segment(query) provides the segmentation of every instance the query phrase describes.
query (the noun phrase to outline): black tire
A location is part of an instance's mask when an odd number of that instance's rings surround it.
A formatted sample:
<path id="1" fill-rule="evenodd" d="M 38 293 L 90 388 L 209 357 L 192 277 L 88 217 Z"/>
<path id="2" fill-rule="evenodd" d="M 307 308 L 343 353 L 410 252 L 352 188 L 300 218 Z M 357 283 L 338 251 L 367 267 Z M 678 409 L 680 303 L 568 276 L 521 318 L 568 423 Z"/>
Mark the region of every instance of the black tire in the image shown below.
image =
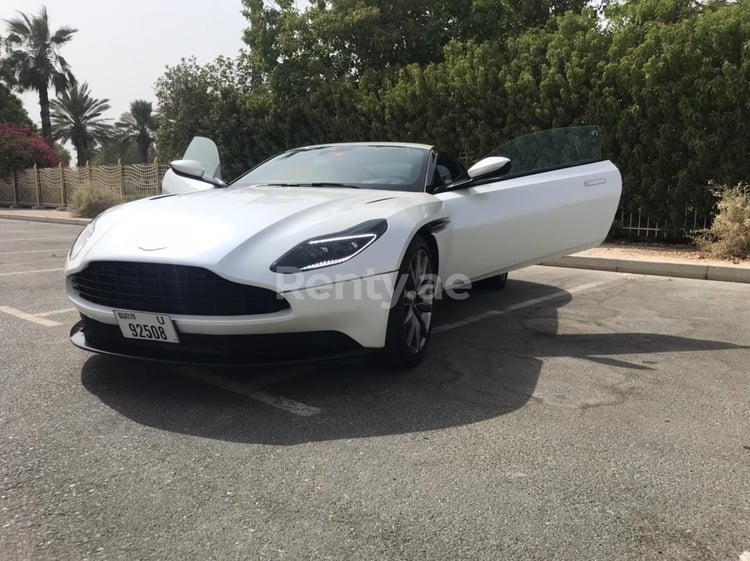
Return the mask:
<path id="1" fill-rule="evenodd" d="M 503 290 L 506 286 L 508 278 L 508 273 L 503 273 L 503 274 L 488 278 L 477 282 L 476 284 L 481 288 L 496 290 Z"/>
<path id="2" fill-rule="evenodd" d="M 385 346 L 381 354 L 381 362 L 392 369 L 406 369 L 415 367 L 422 359 L 429 344 L 432 322 L 436 273 L 436 264 L 429 245 L 422 237 L 417 237 L 410 243 L 400 267 L 391 309 L 389 315 Z"/>

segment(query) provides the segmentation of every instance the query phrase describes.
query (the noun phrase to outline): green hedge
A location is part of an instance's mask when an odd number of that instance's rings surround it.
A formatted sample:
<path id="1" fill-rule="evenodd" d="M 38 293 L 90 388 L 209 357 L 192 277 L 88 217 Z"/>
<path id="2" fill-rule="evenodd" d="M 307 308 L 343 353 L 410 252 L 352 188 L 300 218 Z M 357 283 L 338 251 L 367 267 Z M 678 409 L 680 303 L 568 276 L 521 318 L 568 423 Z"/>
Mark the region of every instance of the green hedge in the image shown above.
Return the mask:
<path id="1" fill-rule="evenodd" d="M 230 177 L 276 152 L 294 146 L 320 142 L 369 139 L 410 140 L 436 144 L 470 162 L 511 138 L 536 130 L 573 125 L 597 125 L 603 127 L 606 155 L 620 167 L 624 180 L 623 210 L 643 213 L 667 227 L 669 237 L 682 237 L 685 214 L 709 214 L 715 202 L 707 186 L 710 180 L 730 185 L 750 178 L 750 6 L 747 1 L 698 3 L 687 0 L 639 0 L 612 4 L 605 17 L 579 2 L 489 2 L 485 0 L 440 0 L 396 3 L 377 0 L 319 2 L 300 13 L 288 2 L 280 2 L 281 9 L 264 8 L 258 0 L 244 0 L 253 31 L 246 32 L 251 54 L 235 61 L 224 59 L 200 67 L 192 59 L 168 70 L 156 85 L 163 123 L 157 138 L 161 159 L 179 156 L 193 134 L 212 136 L 221 147 L 225 176 Z M 398 4 L 415 18 L 426 9 L 432 14 L 430 38 L 443 48 L 410 47 L 419 30 L 385 17 Z M 488 6 L 496 6 L 496 26 L 485 25 Z M 404 39 L 393 55 L 393 25 Z"/>

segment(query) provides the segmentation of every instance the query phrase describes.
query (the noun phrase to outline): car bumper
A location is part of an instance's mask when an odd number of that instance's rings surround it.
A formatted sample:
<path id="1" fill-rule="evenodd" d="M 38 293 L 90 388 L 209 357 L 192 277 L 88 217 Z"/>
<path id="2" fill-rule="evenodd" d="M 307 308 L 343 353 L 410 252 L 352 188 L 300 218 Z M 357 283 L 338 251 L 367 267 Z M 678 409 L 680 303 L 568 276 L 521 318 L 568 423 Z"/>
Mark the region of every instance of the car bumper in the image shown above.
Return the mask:
<path id="1" fill-rule="evenodd" d="M 253 364 L 269 362 L 293 362 L 322 359 L 377 349 L 384 347 L 391 298 L 396 272 L 376 276 L 281 293 L 291 306 L 277 313 L 249 316 L 188 316 L 170 315 L 181 340 L 178 344 L 131 340 L 123 337 L 115 319 L 112 308 L 92 303 L 81 298 L 68 281 L 68 296 L 83 317 L 71 332 L 71 340 L 76 346 L 94 352 L 172 362 L 215 364 Z"/>
<path id="2" fill-rule="evenodd" d="M 99 322 L 83 316 L 81 320 L 72 327 L 70 334 L 71 342 L 79 348 L 95 353 L 160 362 L 184 364 L 196 364 L 212 366 L 238 366 L 272 364 L 288 364 L 326 360 L 354 356 L 370 352 L 342 333 L 334 332 L 319 332 L 245 335 L 223 335 L 181 334 L 180 344 L 133 340 L 122 337 L 119 327 Z"/>

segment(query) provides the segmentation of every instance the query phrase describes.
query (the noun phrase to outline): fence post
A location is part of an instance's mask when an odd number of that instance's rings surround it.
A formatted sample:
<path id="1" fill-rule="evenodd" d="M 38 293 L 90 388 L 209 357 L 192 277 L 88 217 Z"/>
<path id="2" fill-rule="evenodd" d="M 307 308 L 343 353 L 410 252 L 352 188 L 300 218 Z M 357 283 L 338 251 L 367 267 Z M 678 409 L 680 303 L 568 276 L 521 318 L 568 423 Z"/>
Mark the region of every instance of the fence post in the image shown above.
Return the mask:
<path id="1" fill-rule="evenodd" d="M 61 203 L 61 207 L 67 207 L 67 199 L 66 195 L 65 184 L 64 169 L 61 161 L 58 166 L 60 177 L 60 183 Z"/>
<path id="2" fill-rule="evenodd" d="M 92 181 L 92 174 L 91 163 L 89 160 L 86 164 L 86 178 L 89 183 Z"/>
<path id="3" fill-rule="evenodd" d="M 40 208 L 42 207 L 42 200 L 41 183 L 39 179 L 39 171 L 36 163 L 33 168 L 34 173 L 34 177 L 36 196 L 36 202 L 37 202 L 36 206 Z"/>
<path id="4" fill-rule="evenodd" d="M 19 201 L 19 197 L 17 179 L 15 171 L 11 171 L 11 178 L 13 190 L 13 206 L 17 208 Z"/>
<path id="5" fill-rule="evenodd" d="M 159 170 L 159 165 L 158 156 L 155 156 L 153 163 L 155 167 L 156 185 L 157 196 L 158 195 L 162 194 L 162 183 Z"/>
<path id="6" fill-rule="evenodd" d="M 118 167 L 118 174 L 120 193 L 123 198 L 125 198 L 126 194 L 124 180 L 124 167 L 121 158 L 119 158 L 117 163 Z"/>

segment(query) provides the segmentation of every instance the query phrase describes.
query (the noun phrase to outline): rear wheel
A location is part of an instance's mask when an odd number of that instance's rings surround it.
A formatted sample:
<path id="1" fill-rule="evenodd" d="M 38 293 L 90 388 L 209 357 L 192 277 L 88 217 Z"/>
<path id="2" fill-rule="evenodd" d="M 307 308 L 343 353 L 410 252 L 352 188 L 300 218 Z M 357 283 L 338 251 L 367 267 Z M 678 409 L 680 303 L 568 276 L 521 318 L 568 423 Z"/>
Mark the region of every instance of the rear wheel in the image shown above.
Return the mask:
<path id="1" fill-rule="evenodd" d="M 429 344 L 432 322 L 436 272 L 434 260 L 429 245 L 422 237 L 416 237 L 407 250 L 399 271 L 393 303 L 389 316 L 385 347 L 382 354 L 383 361 L 392 368 L 403 369 L 414 367 L 421 361 Z"/>

